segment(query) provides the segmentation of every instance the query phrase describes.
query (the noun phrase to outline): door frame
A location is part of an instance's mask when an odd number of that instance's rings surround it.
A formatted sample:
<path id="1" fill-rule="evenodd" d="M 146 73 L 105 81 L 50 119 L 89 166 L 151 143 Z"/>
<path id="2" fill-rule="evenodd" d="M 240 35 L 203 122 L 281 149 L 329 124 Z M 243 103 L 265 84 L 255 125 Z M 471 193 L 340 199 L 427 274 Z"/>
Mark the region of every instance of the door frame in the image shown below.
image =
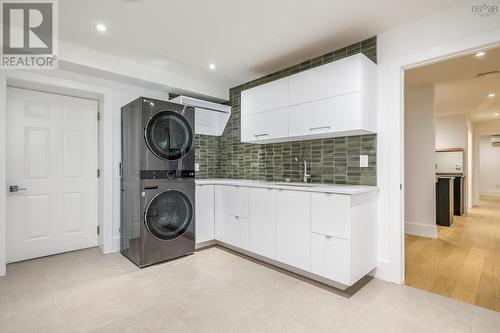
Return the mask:
<path id="1" fill-rule="evenodd" d="M 83 98 L 90 98 L 98 101 L 98 108 L 100 115 L 100 120 L 98 124 L 98 162 L 101 173 L 98 183 L 98 202 L 97 209 L 100 232 L 98 236 L 98 245 L 104 254 L 113 252 L 112 218 L 113 200 L 113 168 L 112 145 L 113 132 L 112 101 L 112 89 L 96 85 L 45 75 L 23 71 L 5 70 L 0 75 L 0 190 L 0 227 L 0 276 L 6 275 L 6 201 L 7 195 L 6 172 L 6 131 L 7 87 L 11 86 Z"/>
<path id="2" fill-rule="evenodd" d="M 405 71 L 444 60 L 476 52 L 476 51 L 500 46 L 500 28 L 491 31 L 475 35 L 408 55 L 392 59 L 389 64 L 389 110 L 388 135 L 392 140 L 388 148 L 389 168 L 389 174 L 394 175 L 390 181 L 388 192 L 389 201 L 395 203 L 389 214 L 389 227 L 390 269 L 388 280 L 403 284 L 405 279 L 405 269 L 404 218 L 404 190 L 405 186 L 404 177 L 405 166 L 404 161 L 405 152 L 404 145 L 405 128 L 404 123 L 404 89 Z"/>

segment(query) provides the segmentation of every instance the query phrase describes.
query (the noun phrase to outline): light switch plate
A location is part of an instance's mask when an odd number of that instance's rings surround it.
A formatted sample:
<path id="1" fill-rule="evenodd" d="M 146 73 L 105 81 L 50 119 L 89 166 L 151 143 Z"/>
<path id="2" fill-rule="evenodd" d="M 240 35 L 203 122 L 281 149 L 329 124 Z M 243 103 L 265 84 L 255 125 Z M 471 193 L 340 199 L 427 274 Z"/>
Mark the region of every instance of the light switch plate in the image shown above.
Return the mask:
<path id="1" fill-rule="evenodd" d="M 368 166 L 368 155 L 360 155 L 360 168 L 367 168 Z"/>
<path id="2" fill-rule="evenodd" d="M 196 172 L 199 171 L 200 167 L 199 163 L 195 163 L 195 170 Z"/>

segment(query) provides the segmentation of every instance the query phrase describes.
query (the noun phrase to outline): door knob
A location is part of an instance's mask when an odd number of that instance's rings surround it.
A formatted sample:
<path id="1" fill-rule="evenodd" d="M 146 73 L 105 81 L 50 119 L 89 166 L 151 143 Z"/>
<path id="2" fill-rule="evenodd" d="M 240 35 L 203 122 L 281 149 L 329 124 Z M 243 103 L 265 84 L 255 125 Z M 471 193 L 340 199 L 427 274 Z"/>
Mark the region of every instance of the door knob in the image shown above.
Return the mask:
<path id="1" fill-rule="evenodd" d="M 24 188 L 21 188 L 17 185 L 10 185 L 9 188 L 9 192 L 15 193 L 13 192 L 24 191 L 28 189 Z"/>

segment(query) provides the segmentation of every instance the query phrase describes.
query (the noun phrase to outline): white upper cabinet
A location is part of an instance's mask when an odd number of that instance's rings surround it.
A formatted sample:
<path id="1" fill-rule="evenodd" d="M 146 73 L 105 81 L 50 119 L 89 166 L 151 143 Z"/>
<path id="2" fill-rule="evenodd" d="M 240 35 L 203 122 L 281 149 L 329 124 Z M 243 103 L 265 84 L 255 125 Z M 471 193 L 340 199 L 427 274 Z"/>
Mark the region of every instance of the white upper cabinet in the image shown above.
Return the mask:
<path id="1" fill-rule="evenodd" d="M 277 80 L 246 90 L 241 93 L 241 115 L 248 115 L 281 108 L 288 105 L 289 83 L 287 78 Z"/>
<path id="2" fill-rule="evenodd" d="M 291 137 L 310 137 L 311 139 L 317 137 L 322 137 L 322 134 L 338 133 L 339 134 L 352 132 L 357 133 L 355 129 L 362 129 L 360 110 L 361 106 L 359 96 L 359 92 L 355 92 L 343 95 L 292 106 L 289 109 L 289 132 Z"/>
<path id="3" fill-rule="evenodd" d="M 242 122 L 246 125 L 241 127 L 241 140 L 244 142 L 252 142 L 263 141 L 267 142 L 278 141 L 283 137 L 287 137 L 289 132 L 288 119 L 289 115 L 287 109 L 279 109 L 250 115 L 242 116 Z"/>
<path id="4" fill-rule="evenodd" d="M 372 62 L 363 55 L 355 55 L 299 73 L 289 77 L 289 104 L 293 105 L 317 100 L 329 97 L 360 91 L 361 87 L 361 69 L 363 57 L 370 62 Z"/>
<path id="5" fill-rule="evenodd" d="M 241 98 L 241 142 L 264 143 L 281 142 L 341 136 L 368 134 L 376 132 L 376 93 L 376 65 L 363 54 L 358 54 L 321 66 L 275 81 L 243 91 Z"/>

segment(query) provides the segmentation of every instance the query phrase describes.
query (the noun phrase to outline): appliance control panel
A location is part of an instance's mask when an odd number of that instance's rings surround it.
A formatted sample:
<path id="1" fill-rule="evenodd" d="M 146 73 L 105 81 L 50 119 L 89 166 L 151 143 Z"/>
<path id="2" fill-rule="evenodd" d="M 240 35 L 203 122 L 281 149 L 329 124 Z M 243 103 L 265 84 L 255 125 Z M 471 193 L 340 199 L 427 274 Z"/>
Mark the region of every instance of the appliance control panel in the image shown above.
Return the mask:
<path id="1" fill-rule="evenodd" d="M 195 171 L 193 170 L 141 170 L 140 177 L 142 179 L 169 179 L 190 178 L 194 178 L 195 176 Z"/>

